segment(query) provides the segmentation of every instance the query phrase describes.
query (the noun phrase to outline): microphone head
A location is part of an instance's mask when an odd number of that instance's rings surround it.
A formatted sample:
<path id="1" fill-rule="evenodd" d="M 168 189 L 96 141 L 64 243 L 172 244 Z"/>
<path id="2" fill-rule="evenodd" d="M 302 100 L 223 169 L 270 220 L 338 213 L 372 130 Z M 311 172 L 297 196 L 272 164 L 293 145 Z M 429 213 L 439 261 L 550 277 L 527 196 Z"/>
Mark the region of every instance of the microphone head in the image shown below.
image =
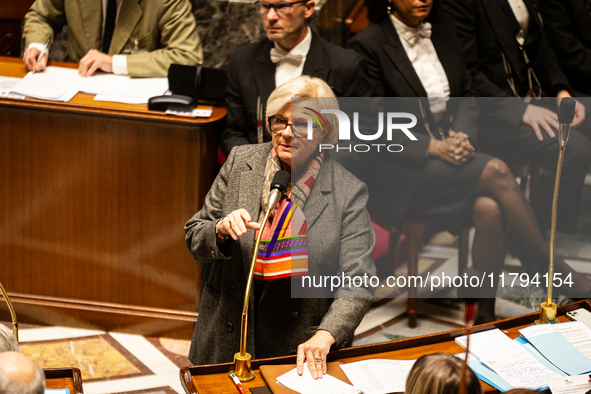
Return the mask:
<path id="1" fill-rule="evenodd" d="M 271 183 L 271 188 L 270 186 L 270 190 L 277 189 L 283 194 L 286 190 L 291 178 L 290 173 L 284 170 L 280 170 L 275 173 L 275 174 Z"/>
<path id="2" fill-rule="evenodd" d="M 558 119 L 559 123 L 564 124 L 571 124 L 574 118 L 575 112 L 576 100 L 570 97 L 564 97 L 560 102 L 558 114 Z"/>

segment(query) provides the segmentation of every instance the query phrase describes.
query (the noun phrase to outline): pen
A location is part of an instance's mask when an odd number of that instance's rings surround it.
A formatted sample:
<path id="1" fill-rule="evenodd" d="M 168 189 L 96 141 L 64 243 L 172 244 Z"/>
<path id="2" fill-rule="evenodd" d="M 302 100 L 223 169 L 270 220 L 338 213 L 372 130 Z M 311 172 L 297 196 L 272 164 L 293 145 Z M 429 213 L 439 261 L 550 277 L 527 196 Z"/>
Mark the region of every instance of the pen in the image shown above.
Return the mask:
<path id="1" fill-rule="evenodd" d="M 35 68 L 33 71 L 34 73 L 36 70 L 37 64 L 39 63 L 44 55 L 47 56 L 48 52 L 48 46 L 50 42 L 51 38 L 49 38 L 46 43 L 44 48 L 40 54 L 37 60 Z"/>
<path id="2" fill-rule="evenodd" d="M 241 394 L 245 394 L 244 390 L 240 381 L 233 372 L 232 374 L 231 372 L 230 376 Z"/>

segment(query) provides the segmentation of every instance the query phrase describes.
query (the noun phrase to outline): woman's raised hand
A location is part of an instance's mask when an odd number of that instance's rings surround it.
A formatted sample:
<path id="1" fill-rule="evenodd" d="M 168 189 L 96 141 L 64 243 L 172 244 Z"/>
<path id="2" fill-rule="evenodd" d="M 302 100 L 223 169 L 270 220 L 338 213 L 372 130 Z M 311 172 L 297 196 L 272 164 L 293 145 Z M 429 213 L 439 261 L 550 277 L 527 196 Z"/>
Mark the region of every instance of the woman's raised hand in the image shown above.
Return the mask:
<path id="1" fill-rule="evenodd" d="M 216 232 L 221 235 L 229 235 L 235 240 L 236 240 L 247 232 L 248 229 L 256 230 L 260 229 L 260 224 L 256 222 L 252 222 L 249 213 L 244 209 L 239 209 L 232 212 L 218 222 L 216 226 Z"/>

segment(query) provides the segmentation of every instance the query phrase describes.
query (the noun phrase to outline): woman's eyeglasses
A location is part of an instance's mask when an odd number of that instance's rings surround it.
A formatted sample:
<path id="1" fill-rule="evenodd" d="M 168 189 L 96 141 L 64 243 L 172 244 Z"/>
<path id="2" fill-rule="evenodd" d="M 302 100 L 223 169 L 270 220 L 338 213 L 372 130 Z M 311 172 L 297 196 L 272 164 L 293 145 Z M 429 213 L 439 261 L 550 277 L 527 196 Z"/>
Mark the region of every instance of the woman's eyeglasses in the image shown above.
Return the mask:
<path id="1" fill-rule="evenodd" d="M 289 2 L 284 2 L 270 3 L 258 1 L 257 0 L 254 4 L 257 12 L 261 14 L 261 15 L 265 15 L 269 12 L 272 7 L 278 15 L 283 15 L 291 13 L 291 5 L 302 3 L 306 3 L 310 0 L 299 0 L 301 1 Z"/>
<path id="2" fill-rule="evenodd" d="M 288 125 L 291 127 L 291 134 L 297 138 L 306 138 L 308 134 L 308 121 L 303 119 L 297 119 L 291 122 L 287 122 L 287 120 L 281 117 L 276 116 L 272 116 L 268 118 L 269 129 L 272 133 L 276 134 L 280 134 L 284 132 Z M 318 130 L 319 125 L 312 121 L 312 127 L 315 136 L 317 130 Z"/>

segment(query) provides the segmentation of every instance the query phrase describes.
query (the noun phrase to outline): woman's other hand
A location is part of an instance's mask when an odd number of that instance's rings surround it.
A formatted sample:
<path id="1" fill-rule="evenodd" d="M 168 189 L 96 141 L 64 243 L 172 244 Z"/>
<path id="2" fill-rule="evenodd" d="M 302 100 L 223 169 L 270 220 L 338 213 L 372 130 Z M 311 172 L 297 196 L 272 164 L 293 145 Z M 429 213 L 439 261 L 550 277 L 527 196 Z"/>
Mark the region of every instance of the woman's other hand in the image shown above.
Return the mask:
<path id="1" fill-rule="evenodd" d="M 314 336 L 304 343 L 298 346 L 297 357 L 297 373 L 302 376 L 304 362 L 307 362 L 312 378 L 316 379 L 320 378 L 327 373 L 326 357 L 330 350 L 331 345 L 336 341 L 330 332 L 323 330 L 318 330 Z"/>
<path id="2" fill-rule="evenodd" d="M 474 156 L 474 147 L 470 144 L 468 136 L 462 132 L 458 132 L 450 131 L 449 136 L 444 140 L 431 140 L 428 150 L 430 156 L 438 157 L 442 160 L 458 166 L 465 164 L 470 159 Z"/>
<path id="3" fill-rule="evenodd" d="M 247 232 L 248 229 L 256 230 L 260 229 L 260 224 L 256 222 L 252 222 L 249 213 L 244 209 L 239 209 L 232 212 L 217 223 L 216 228 L 216 232 L 221 235 L 229 235 L 235 240 L 236 240 Z"/>

